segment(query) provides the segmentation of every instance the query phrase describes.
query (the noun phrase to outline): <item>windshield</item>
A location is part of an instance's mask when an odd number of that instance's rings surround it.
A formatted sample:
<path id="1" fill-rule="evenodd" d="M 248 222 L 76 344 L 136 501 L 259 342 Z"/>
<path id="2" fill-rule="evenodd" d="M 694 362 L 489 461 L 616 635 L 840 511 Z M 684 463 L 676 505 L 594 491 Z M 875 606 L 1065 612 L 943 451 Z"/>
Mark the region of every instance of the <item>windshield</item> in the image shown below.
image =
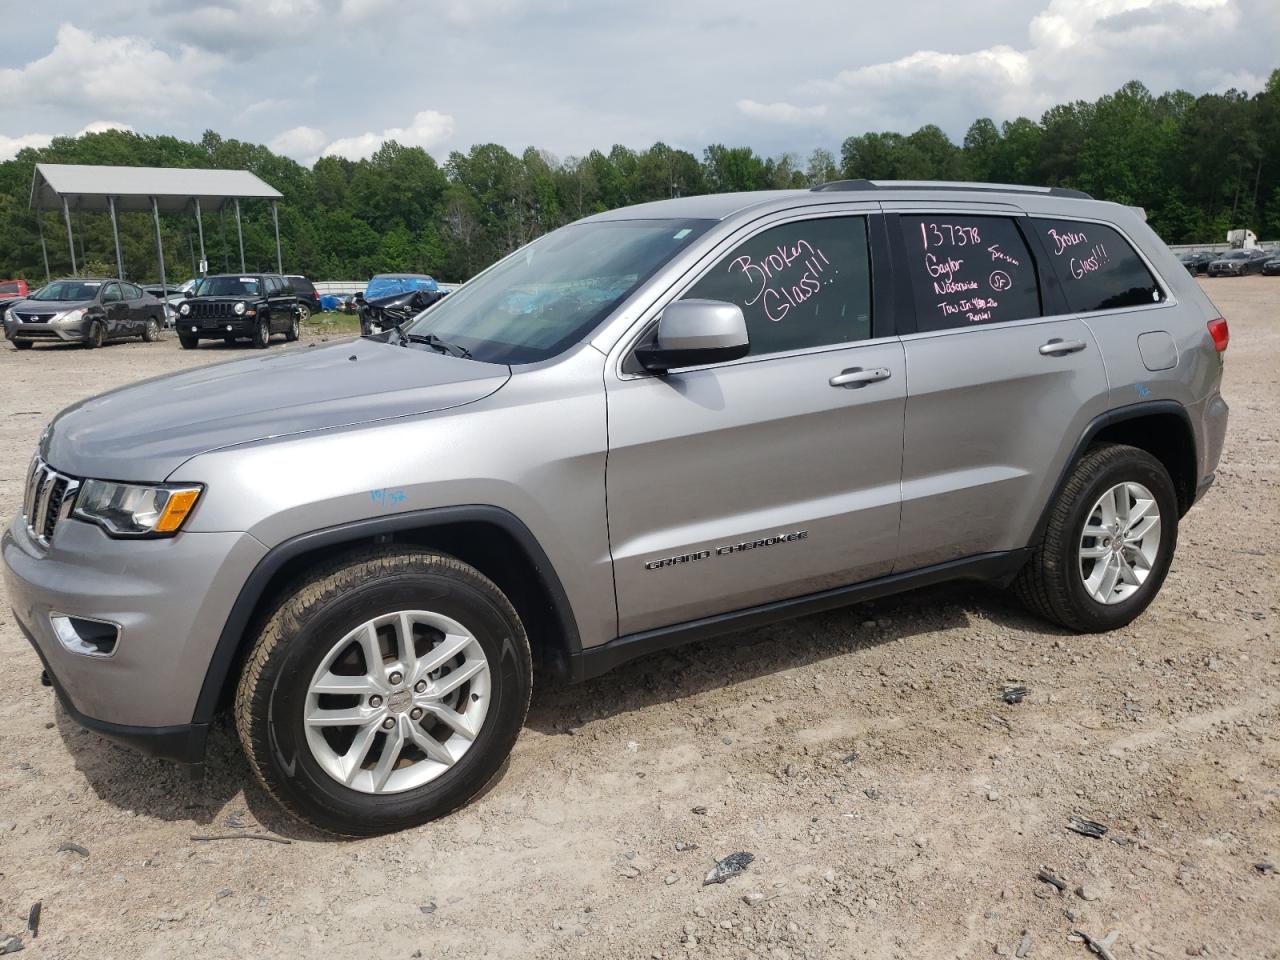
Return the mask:
<path id="1" fill-rule="evenodd" d="M 419 316 L 407 330 L 417 334 L 431 334 L 468 349 L 476 360 L 499 363 L 524 364 L 555 356 L 589 332 L 638 286 L 706 230 L 714 221 L 690 220 L 625 220 L 574 224 L 547 234 L 466 284 Z"/>
<path id="2" fill-rule="evenodd" d="M 198 297 L 227 297 L 256 296 L 260 290 L 259 279 L 252 277 L 220 276 L 206 278 L 198 282 L 191 295 Z"/>
<path id="3" fill-rule="evenodd" d="M 375 276 L 369 283 L 364 293 L 365 299 L 376 299 L 419 290 L 434 292 L 438 289 L 435 279 L 424 277 L 403 277 Z"/>
<path id="4" fill-rule="evenodd" d="M 29 299 L 39 301 L 62 301 L 71 302 L 92 300 L 96 298 L 103 283 L 96 281 L 82 281 L 66 280 L 52 282 L 33 294 Z"/>

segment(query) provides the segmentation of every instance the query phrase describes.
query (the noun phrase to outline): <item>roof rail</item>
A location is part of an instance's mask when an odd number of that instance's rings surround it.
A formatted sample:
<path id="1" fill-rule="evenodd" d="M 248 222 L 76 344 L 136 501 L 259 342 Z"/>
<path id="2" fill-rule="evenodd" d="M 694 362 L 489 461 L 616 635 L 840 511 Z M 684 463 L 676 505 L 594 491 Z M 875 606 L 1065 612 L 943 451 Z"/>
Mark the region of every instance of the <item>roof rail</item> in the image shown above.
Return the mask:
<path id="1" fill-rule="evenodd" d="M 1092 196 L 1083 191 L 1070 188 L 987 183 L 976 183 L 957 181 L 902 181 L 858 179 L 849 179 L 824 183 L 811 188 L 811 192 L 834 192 L 888 190 L 937 190 L 1000 193 L 1034 193 L 1057 197 L 1093 200 Z"/>

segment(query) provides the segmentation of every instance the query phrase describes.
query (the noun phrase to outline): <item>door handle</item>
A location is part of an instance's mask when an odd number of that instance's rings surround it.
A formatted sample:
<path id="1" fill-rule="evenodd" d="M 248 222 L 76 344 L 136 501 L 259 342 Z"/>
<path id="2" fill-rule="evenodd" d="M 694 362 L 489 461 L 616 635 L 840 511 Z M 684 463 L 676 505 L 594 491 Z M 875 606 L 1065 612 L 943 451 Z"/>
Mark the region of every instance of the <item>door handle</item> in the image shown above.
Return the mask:
<path id="1" fill-rule="evenodd" d="M 832 387 L 859 388 L 868 384 L 888 379 L 891 375 L 891 371 L 887 368 L 876 368 L 870 369 L 850 368 L 830 378 L 829 383 Z"/>
<path id="2" fill-rule="evenodd" d="M 1039 347 L 1039 354 L 1046 356 L 1058 356 L 1081 351 L 1086 348 L 1086 342 L 1082 340 L 1063 340 L 1055 337 Z"/>

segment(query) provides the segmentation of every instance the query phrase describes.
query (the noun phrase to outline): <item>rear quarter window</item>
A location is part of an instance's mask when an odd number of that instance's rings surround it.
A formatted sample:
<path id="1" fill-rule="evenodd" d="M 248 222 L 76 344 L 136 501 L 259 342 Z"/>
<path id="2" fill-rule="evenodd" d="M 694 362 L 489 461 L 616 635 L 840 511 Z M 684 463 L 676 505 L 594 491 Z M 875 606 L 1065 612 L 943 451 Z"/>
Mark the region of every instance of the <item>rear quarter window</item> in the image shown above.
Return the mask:
<path id="1" fill-rule="evenodd" d="M 1090 222 L 1033 218 L 1031 224 L 1045 248 L 1049 264 L 1060 283 L 1070 311 L 1078 313 L 1145 305 L 1160 302 L 1165 298 L 1163 290 L 1143 261 L 1125 238 L 1112 227 Z"/>

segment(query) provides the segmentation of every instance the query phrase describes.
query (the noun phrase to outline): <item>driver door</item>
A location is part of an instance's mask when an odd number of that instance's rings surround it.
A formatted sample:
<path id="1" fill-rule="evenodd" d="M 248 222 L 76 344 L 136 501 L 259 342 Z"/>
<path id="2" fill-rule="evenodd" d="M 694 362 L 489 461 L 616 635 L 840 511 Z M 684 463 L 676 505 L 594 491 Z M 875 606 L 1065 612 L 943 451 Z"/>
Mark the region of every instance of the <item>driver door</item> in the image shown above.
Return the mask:
<path id="1" fill-rule="evenodd" d="M 104 315 L 105 331 L 108 338 L 118 337 L 128 333 L 130 325 L 129 304 L 125 301 L 120 282 L 110 282 L 103 288 L 102 299 Z"/>
<path id="2" fill-rule="evenodd" d="M 742 306 L 752 344 L 749 355 L 739 360 L 650 376 L 628 359 L 606 375 L 609 445 L 606 479 L 609 527 L 621 636 L 851 584 L 889 573 L 897 555 L 906 377 L 902 344 L 896 337 L 876 336 L 887 317 L 873 316 L 871 231 L 880 229 L 880 218 L 861 214 L 788 220 L 753 227 L 677 297 L 730 301 Z"/>

